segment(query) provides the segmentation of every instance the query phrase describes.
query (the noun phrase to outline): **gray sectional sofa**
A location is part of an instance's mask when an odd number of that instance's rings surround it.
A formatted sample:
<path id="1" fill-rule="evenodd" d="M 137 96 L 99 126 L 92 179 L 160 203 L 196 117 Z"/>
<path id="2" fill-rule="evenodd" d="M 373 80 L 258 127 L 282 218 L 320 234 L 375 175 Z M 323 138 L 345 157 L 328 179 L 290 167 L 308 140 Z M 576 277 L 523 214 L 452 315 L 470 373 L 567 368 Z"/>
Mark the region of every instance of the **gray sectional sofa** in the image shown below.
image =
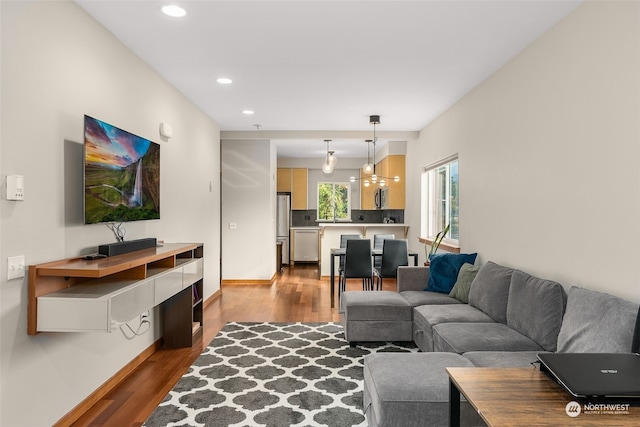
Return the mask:
<path id="1" fill-rule="evenodd" d="M 639 309 L 639 305 L 614 296 L 573 286 L 567 292 L 559 283 L 538 278 L 518 270 L 487 262 L 479 268 L 468 292 L 467 303 L 446 294 L 425 291 L 429 276 L 429 267 L 402 267 L 398 269 L 397 292 L 343 292 L 340 308 L 346 339 L 352 344 L 363 341 L 414 341 L 422 352 L 417 354 L 374 354 L 364 358 L 364 396 L 365 414 L 370 426 L 391 426 L 447 425 L 448 421 L 448 380 L 444 367 L 532 367 L 538 352 L 631 352 Z M 462 416 L 467 425 L 484 425 L 470 407 L 462 405 Z"/>
<path id="2" fill-rule="evenodd" d="M 468 305 L 450 296 L 451 304 L 431 304 L 423 299 L 421 306 L 413 306 L 413 339 L 422 351 L 442 351 L 462 354 L 471 351 L 556 351 L 556 341 L 561 327 L 567 296 L 562 286 L 556 282 L 537 278 L 521 271 L 501 266 L 492 262 L 488 262 L 481 267 L 472 283 L 468 296 Z M 399 271 L 398 286 L 399 294 L 411 301 L 417 301 L 421 292 L 423 298 L 429 299 L 432 293 L 419 289 L 427 278 L 429 269 L 424 267 Z M 433 297 L 437 300 L 443 298 L 441 294 Z"/>

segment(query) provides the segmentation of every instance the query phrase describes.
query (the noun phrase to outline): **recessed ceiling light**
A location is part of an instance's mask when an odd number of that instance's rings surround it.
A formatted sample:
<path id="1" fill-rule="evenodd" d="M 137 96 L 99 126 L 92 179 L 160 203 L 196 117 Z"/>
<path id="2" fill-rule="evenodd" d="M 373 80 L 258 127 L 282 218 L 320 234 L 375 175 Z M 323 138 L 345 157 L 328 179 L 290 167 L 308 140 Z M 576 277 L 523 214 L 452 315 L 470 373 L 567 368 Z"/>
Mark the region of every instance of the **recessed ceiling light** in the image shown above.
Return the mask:
<path id="1" fill-rule="evenodd" d="M 186 10 L 183 8 L 179 6 L 175 5 L 167 5 L 162 7 L 162 12 L 167 15 L 173 17 L 184 17 L 186 14 Z"/>
<path id="2" fill-rule="evenodd" d="M 250 110 L 243 110 L 242 113 L 246 115 L 253 115 L 254 113 L 254 111 Z"/>
<path id="3" fill-rule="evenodd" d="M 229 78 L 221 77 L 222 78 L 218 78 L 216 81 L 221 84 L 231 84 L 232 82 L 233 81 Z"/>

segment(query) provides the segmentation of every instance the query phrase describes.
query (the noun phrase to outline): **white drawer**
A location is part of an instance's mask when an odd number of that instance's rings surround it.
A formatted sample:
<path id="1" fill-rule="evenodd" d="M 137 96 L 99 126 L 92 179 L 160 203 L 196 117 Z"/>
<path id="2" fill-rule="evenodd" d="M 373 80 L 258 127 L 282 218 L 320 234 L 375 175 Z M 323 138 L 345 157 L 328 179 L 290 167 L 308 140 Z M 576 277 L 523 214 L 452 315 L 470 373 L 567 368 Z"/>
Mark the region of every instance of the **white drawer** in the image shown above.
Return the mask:
<path id="1" fill-rule="evenodd" d="M 198 258 L 183 264 L 183 288 L 190 286 L 199 280 L 203 278 L 203 258 Z"/>
<path id="2" fill-rule="evenodd" d="M 179 292 L 183 289 L 183 268 L 181 267 L 162 273 L 154 277 L 155 285 L 155 292 L 154 305 L 158 305 Z"/>
<path id="3" fill-rule="evenodd" d="M 37 327 L 39 331 L 62 332 L 87 331 L 95 331 L 110 332 L 120 324 L 131 320 L 143 312 L 153 307 L 153 280 L 137 281 L 125 281 L 114 279 L 98 279 L 76 286 L 38 297 L 38 318 Z"/>
<path id="4" fill-rule="evenodd" d="M 107 313 L 108 311 L 108 299 L 86 300 L 82 300 L 71 298 L 58 298 L 38 297 L 38 310 L 37 327 L 39 331 L 58 332 L 103 331 L 101 332 L 109 331 L 110 327 Z"/>
<path id="5" fill-rule="evenodd" d="M 111 322 L 120 323 L 127 322 L 135 318 L 145 311 L 151 309 L 154 305 L 154 282 L 152 279 L 136 283 L 136 286 L 130 288 L 123 292 L 114 295 L 111 299 Z"/>

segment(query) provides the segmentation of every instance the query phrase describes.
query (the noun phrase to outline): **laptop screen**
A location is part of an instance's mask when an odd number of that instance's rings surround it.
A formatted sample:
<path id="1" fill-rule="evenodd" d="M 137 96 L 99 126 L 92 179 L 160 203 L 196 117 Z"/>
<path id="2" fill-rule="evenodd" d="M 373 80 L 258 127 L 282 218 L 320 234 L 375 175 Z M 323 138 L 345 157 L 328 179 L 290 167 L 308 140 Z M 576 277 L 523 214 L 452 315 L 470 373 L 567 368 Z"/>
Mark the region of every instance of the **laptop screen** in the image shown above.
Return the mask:
<path id="1" fill-rule="evenodd" d="M 560 384 L 571 394 L 576 397 L 607 398 L 640 398 L 640 355 L 633 353 L 539 353 L 538 358 L 541 363 L 541 371 L 545 372 Z"/>

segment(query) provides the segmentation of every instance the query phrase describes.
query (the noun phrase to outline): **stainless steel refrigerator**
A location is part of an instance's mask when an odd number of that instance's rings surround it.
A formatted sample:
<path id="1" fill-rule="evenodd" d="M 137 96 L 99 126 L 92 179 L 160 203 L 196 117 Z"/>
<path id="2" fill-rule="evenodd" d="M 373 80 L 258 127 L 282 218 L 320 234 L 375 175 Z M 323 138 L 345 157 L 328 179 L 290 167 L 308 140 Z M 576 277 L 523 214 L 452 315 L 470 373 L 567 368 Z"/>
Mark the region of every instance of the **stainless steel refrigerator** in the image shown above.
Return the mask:
<path id="1" fill-rule="evenodd" d="M 282 242 L 282 264 L 289 264 L 290 244 L 290 235 L 289 237 L 291 222 L 291 211 L 290 194 L 277 194 L 277 226 L 276 237 L 278 242 Z"/>

